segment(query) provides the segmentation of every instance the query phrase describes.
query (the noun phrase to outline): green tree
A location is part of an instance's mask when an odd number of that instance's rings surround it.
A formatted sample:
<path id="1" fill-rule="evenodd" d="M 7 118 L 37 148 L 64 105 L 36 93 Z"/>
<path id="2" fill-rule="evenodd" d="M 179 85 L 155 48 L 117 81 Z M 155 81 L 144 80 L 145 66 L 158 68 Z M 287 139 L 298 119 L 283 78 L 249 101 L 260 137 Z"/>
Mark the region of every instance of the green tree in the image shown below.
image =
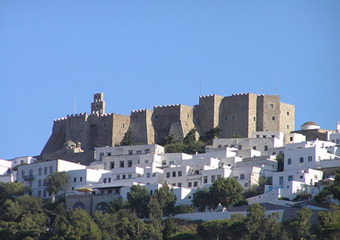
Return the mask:
<path id="1" fill-rule="evenodd" d="M 163 214 L 163 215 L 168 216 L 171 214 L 173 214 L 175 211 L 175 206 L 177 199 L 177 197 L 174 192 L 173 188 L 170 188 L 168 184 L 165 182 L 161 188 L 154 192 L 153 197 L 155 197 L 157 200 L 162 210 Z"/>
<path id="2" fill-rule="evenodd" d="M 163 146 L 176 143 L 176 142 L 173 135 L 171 134 L 172 135 L 162 137 L 160 144 Z"/>
<path id="3" fill-rule="evenodd" d="M 172 234 L 176 233 L 177 229 L 176 225 L 171 215 L 169 217 L 165 219 L 164 223 L 163 234 L 163 239 L 165 240 L 169 238 Z"/>
<path id="4" fill-rule="evenodd" d="M 210 202 L 210 193 L 208 188 L 198 188 L 194 194 L 193 193 L 193 197 L 192 202 L 193 202 L 193 206 L 199 210 L 197 211 L 204 212 L 207 206 L 209 206 Z"/>
<path id="5" fill-rule="evenodd" d="M 102 239 L 102 235 L 101 231 L 89 214 L 85 211 L 79 208 L 75 209 L 73 209 L 68 212 L 68 220 L 69 224 L 66 233 L 65 239 L 84 240 L 91 240 Z"/>
<path id="6" fill-rule="evenodd" d="M 118 212 L 118 221 L 116 225 L 116 229 L 119 239 L 129 239 L 133 240 L 142 239 L 142 237 L 145 232 L 146 228 L 145 224 L 142 220 L 138 218 L 136 214 L 130 211 L 123 209 Z"/>
<path id="7" fill-rule="evenodd" d="M 281 232 L 281 227 L 278 221 L 279 217 L 278 213 L 274 213 L 267 216 L 265 214 L 265 208 L 264 208 L 258 204 L 254 204 L 248 207 L 247 214 L 247 218 L 245 219 L 246 233 L 245 239 L 279 239 Z"/>
<path id="8" fill-rule="evenodd" d="M 52 202 L 56 201 L 55 200 L 55 197 L 58 193 L 59 191 L 63 190 L 66 184 L 66 182 L 69 176 L 68 175 L 66 172 L 57 172 L 53 174 L 50 174 L 46 179 L 46 189 L 52 197 Z"/>
<path id="9" fill-rule="evenodd" d="M 291 230 L 293 234 L 293 238 L 297 240 L 303 239 L 307 239 L 310 235 L 311 220 L 311 216 L 312 214 L 311 210 L 305 207 L 304 207 L 299 211 L 297 212 L 298 216 L 290 222 L 290 224 Z"/>
<path id="10" fill-rule="evenodd" d="M 28 189 L 25 187 L 24 183 L 18 182 L 14 182 L 12 183 L 0 183 L 0 207 L 6 200 L 10 199 L 14 199 L 16 197 L 23 195 L 27 192 Z"/>
<path id="11" fill-rule="evenodd" d="M 223 128 L 222 126 L 218 126 L 216 127 L 211 129 L 203 134 L 204 135 L 200 137 L 200 140 L 206 144 L 204 145 L 212 145 L 213 143 L 213 139 L 220 137 L 222 130 L 223 132 Z"/>
<path id="12" fill-rule="evenodd" d="M 319 212 L 318 217 L 319 224 L 318 229 L 318 235 L 319 239 L 332 240 L 340 239 L 340 210 L 338 205 L 335 204 L 331 206 L 333 211 L 323 211 Z"/>
<path id="13" fill-rule="evenodd" d="M 338 169 L 335 174 L 335 178 L 333 183 L 329 186 L 324 187 L 322 191 L 318 194 L 315 196 L 315 200 L 319 202 L 323 202 L 331 196 L 335 199 L 338 200 L 340 200 L 340 169 Z"/>
<path id="14" fill-rule="evenodd" d="M 135 185 L 133 186 L 132 186 L 130 191 L 127 195 L 127 200 L 132 211 L 135 211 L 138 217 L 143 218 L 148 217 L 149 213 L 148 202 L 149 204 L 150 198 L 149 193 L 147 189 L 144 187 L 139 186 L 141 185 Z"/>
<path id="15" fill-rule="evenodd" d="M 210 186 L 209 191 L 211 196 L 211 200 L 210 201 L 214 207 L 215 210 L 217 208 L 218 204 L 220 204 L 224 207 L 228 207 L 233 205 L 242 200 L 243 200 L 243 198 L 242 194 L 243 188 L 238 182 L 238 181 L 232 178 L 222 178 L 217 180 Z"/>
<path id="16" fill-rule="evenodd" d="M 118 216 L 119 215 L 115 214 L 104 213 L 97 211 L 93 214 L 93 218 L 95 222 L 100 229 L 102 233 L 102 239 L 105 240 L 111 240 L 118 239 L 118 237 L 116 229 L 116 225 L 119 220 L 118 221 Z"/>
<path id="17" fill-rule="evenodd" d="M 194 207 L 193 207 L 190 205 L 185 204 L 181 204 L 175 207 L 175 214 L 190 213 L 194 213 L 195 211 Z"/>
<path id="18" fill-rule="evenodd" d="M 162 232 L 163 228 L 162 227 L 161 222 L 163 215 L 163 209 L 156 195 L 154 193 L 151 198 L 149 203 L 150 213 L 149 215 L 150 223 L 147 228 L 147 232 L 145 238 L 146 239 L 162 239 Z"/>
<path id="19" fill-rule="evenodd" d="M 44 212 L 42 199 L 33 197 L 26 195 L 17 198 L 13 200 L 9 199 L 1 206 L 0 225 L 0 239 L 25 239 L 26 237 L 30 237 L 36 239 L 42 238 L 46 234 L 47 230 L 48 218 Z"/>
<path id="20" fill-rule="evenodd" d="M 201 223 L 203 224 L 198 225 L 197 230 L 198 235 L 203 239 L 212 240 L 216 240 L 223 239 L 222 237 L 225 232 L 227 232 L 228 225 L 230 224 L 229 221 L 230 220 L 211 220 L 213 221 L 208 221 Z"/>
<path id="21" fill-rule="evenodd" d="M 120 143 L 120 146 L 127 146 L 132 145 L 132 133 L 130 129 L 124 134 L 124 136 Z"/>

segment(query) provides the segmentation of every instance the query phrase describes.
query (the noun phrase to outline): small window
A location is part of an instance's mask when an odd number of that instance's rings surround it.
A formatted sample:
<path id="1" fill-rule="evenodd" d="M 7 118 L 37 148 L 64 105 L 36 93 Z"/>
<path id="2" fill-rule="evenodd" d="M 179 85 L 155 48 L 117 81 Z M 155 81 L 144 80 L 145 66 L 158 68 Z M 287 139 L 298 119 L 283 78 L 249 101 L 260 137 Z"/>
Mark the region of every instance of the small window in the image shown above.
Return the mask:
<path id="1" fill-rule="evenodd" d="M 142 155 L 142 151 L 138 150 L 137 152 L 136 150 L 136 154 L 140 155 L 141 153 Z"/>
<path id="2" fill-rule="evenodd" d="M 275 138 L 275 135 L 270 136 L 273 138 Z"/>
<path id="3" fill-rule="evenodd" d="M 178 187 L 182 187 L 182 183 L 178 183 L 177 185 Z"/>
<path id="4" fill-rule="evenodd" d="M 240 180 L 244 180 L 245 179 L 245 175 L 244 174 L 240 174 Z"/>
<path id="5" fill-rule="evenodd" d="M 308 162 L 312 162 L 312 156 L 308 156 Z"/>
<path id="6" fill-rule="evenodd" d="M 145 149 L 145 154 L 149 154 L 150 153 L 150 149 Z"/>
<path id="7" fill-rule="evenodd" d="M 259 138 L 260 136 L 261 135 L 256 135 L 256 138 Z"/>
<path id="8" fill-rule="evenodd" d="M 303 163 L 304 162 L 304 158 L 302 157 L 299 158 L 299 163 Z"/>
<path id="9" fill-rule="evenodd" d="M 41 187 L 42 183 L 42 180 L 40 178 L 38 181 L 38 187 Z"/>
<path id="10" fill-rule="evenodd" d="M 163 160 L 162 163 L 163 166 L 166 165 L 166 160 Z"/>
<path id="11" fill-rule="evenodd" d="M 283 185 L 283 176 L 280 176 L 279 179 L 279 185 Z"/>
<path id="12" fill-rule="evenodd" d="M 212 175 L 211 178 L 211 183 L 214 183 L 215 181 L 215 175 Z"/>
<path id="13" fill-rule="evenodd" d="M 126 179 L 126 175 L 124 173 L 122 176 L 122 179 Z"/>
<path id="14" fill-rule="evenodd" d="M 275 116 L 272 116 L 272 120 L 275 121 Z"/>
<path id="15" fill-rule="evenodd" d="M 268 150 L 268 146 L 266 144 L 264 147 L 264 151 L 267 151 Z"/>
<path id="16" fill-rule="evenodd" d="M 245 182 L 244 187 L 248 187 L 248 183 L 246 183 Z"/>
<path id="17" fill-rule="evenodd" d="M 115 162 L 111 162 L 110 164 L 110 168 L 113 169 L 115 168 Z"/>
<path id="18" fill-rule="evenodd" d="M 107 182 L 107 178 L 103 178 L 103 183 L 106 183 Z"/>
<path id="19" fill-rule="evenodd" d="M 124 168 L 124 161 L 120 161 L 120 168 Z"/>
<path id="20" fill-rule="evenodd" d="M 239 145 L 238 148 L 240 150 L 242 150 L 242 145 Z"/>
<path id="21" fill-rule="evenodd" d="M 154 173 L 153 172 L 152 177 L 156 177 L 156 173 Z"/>
<path id="22" fill-rule="evenodd" d="M 226 116 L 225 119 L 226 120 L 228 120 Z"/>
<path id="23" fill-rule="evenodd" d="M 208 181 L 208 177 L 206 176 L 204 176 L 204 183 L 206 184 Z"/>
<path id="24" fill-rule="evenodd" d="M 266 138 L 266 135 L 263 135 L 263 138 Z"/>
<path id="25" fill-rule="evenodd" d="M 287 112 L 287 116 L 291 115 L 289 114 L 291 113 Z"/>
<path id="26" fill-rule="evenodd" d="M 167 172 L 166 175 L 167 178 L 170 178 L 170 172 Z"/>
<path id="27" fill-rule="evenodd" d="M 49 169 L 49 173 L 53 173 L 53 166 L 50 166 Z"/>
<path id="28" fill-rule="evenodd" d="M 150 178 L 152 176 L 150 175 L 152 174 L 148 173 L 146 174 L 147 178 Z"/>
<path id="29" fill-rule="evenodd" d="M 122 127 L 123 129 L 125 127 L 125 123 L 123 121 L 121 125 Z"/>
<path id="30" fill-rule="evenodd" d="M 48 171 L 48 168 L 46 167 L 44 167 L 44 175 L 46 175 Z"/>
<path id="31" fill-rule="evenodd" d="M 173 171 L 172 173 L 172 177 L 176 177 L 176 171 Z"/>
<path id="32" fill-rule="evenodd" d="M 111 183 L 111 178 L 109 176 L 108 181 L 108 183 Z M 82 180 L 82 179 L 81 178 L 81 180 Z"/>
<path id="33" fill-rule="evenodd" d="M 274 104 L 270 104 L 270 108 L 273 108 L 274 106 Z"/>
<path id="34" fill-rule="evenodd" d="M 116 178 L 116 180 L 120 180 L 120 175 L 117 175 Z"/>
<path id="35" fill-rule="evenodd" d="M 128 168 L 131 168 L 132 166 L 132 160 L 129 160 L 128 163 Z"/>
<path id="36" fill-rule="evenodd" d="M 197 187 L 198 186 L 198 182 L 196 180 L 194 183 L 194 187 Z"/>
<path id="37" fill-rule="evenodd" d="M 288 177 L 288 181 L 293 181 L 293 176 L 291 175 L 289 176 Z"/>
<path id="38" fill-rule="evenodd" d="M 83 178 L 81 176 L 80 178 L 80 182 L 82 182 Z"/>
<path id="39" fill-rule="evenodd" d="M 128 174 L 128 179 L 131 179 L 132 178 L 132 174 Z"/>
<path id="40" fill-rule="evenodd" d="M 287 127 L 288 130 L 290 128 L 288 124 Z"/>
<path id="41" fill-rule="evenodd" d="M 256 146 L 253 146 L 253 150 L 257 150 Z"/>
<path id="42" fill-rule="evenodd" d="M 253 121 L 256 121 L 256 117 L 253 117 Z"/>
<path id="43" fill-rule="evenodd" d="M 107 156 L 111 156 L 111 152 L 107 152 Z"/>
<path id="44" fill-rule="evenodd" d="M 74 182 L 76 182 L 76 178 L 74 178 Z M 105 181 L 106 183 L 106 179 L 104 179 Z"/>
<path id="45" fill-rule="evenodd" d="M 194 174 L 197 175 L 199 175 L 199 170 L 195 170 Z"/>
<path id="46" fill-rule="evenodd" d="M 39 176 L 42 175 L 42 168 L 40 167 L 38 171 L 38 174 Z"/>
<path id="47" fill-rule="evenodd" d="M 188 182 L 188 186 L 189 188 L 192 187 L 192 182 Z"/>
<path id="48" fill-rule="evenodd" d="M 176 185 L 176 183 L 174 183 L 171 185 L 175 187 Z"/>
<path id="49" fill-rule="evenodd" d="M 291 165 L 291 159 L 289 157 L 288 161 L 288 165 Z"/>
<path id="50" fill-rule="evenodd" d="M 290 141 L 293 141 L 293 137 L 290 137 Z"/>
<path id="51" fill-rule="evenodd" d="M 128 153 L 129 155 L 133 155 L 133 150 L 129 150 Z"/>
<path id="52" fill-rule="evenodd" d="M 235 120 L 235 116 L 232 116 L 232 120 Z"/>

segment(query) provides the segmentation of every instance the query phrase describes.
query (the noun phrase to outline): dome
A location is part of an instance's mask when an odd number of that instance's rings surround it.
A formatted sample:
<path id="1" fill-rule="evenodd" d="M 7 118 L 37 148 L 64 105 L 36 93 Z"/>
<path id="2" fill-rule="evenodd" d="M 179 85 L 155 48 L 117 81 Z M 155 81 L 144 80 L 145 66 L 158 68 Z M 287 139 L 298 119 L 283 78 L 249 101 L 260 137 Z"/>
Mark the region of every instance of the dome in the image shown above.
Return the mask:
<path id="1" fill-rule="evenodd" d="M 320 129 L 320 126 L 314 122 L 312 121 L 307 121 L 309 122 L 305 122 L 301 127 L 302 130 L 307 130 L 316 129 Z"/>

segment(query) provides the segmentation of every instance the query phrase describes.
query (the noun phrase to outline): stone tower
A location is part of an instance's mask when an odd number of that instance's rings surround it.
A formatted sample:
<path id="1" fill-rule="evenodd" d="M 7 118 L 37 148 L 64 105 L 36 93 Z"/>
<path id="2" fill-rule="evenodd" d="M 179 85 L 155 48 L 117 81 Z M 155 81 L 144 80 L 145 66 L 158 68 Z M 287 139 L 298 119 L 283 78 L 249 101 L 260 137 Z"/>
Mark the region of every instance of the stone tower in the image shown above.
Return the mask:
<path id="1" fill-rule="evenodd" d="M 104 115 L 105 113 L 105 103 L 103 93 L 101 92 L 102 93 L 98 93 L 94 94 L 94 100 L 92 104 L 91 102 L 91 114 L 100 115 Z"/>

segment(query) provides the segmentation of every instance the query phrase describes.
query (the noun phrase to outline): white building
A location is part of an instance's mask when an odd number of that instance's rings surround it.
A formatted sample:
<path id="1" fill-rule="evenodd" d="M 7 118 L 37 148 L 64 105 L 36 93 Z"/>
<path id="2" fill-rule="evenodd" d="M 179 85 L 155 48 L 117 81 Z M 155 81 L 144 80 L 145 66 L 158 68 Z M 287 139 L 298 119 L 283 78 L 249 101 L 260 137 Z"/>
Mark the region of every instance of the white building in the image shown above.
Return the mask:
<path id="1" fill-rule="evenodd" d="M 32 188 L 32 192 L 33 196 L 39 196 L 43 198 L 47 198 L 50 197 L 46 189 L 46 178 L 51 174 L 58 172 L 68 172 L 72 170 L 86 170 L 86 166 L 67 161 L 58 159 L 58 160 L 47 161 L 43 162 L 36 162 L 31 164 L 25 165 L 18 165 L 18 173 L 17 182 L 24 182 L 26 186 L 30 186 Z M 72 182 L 69 178 L 67 188 L 70 189 L 79 185 L 77 182 Z M 78 175 L 77 173 L 74 175 Z"/>

